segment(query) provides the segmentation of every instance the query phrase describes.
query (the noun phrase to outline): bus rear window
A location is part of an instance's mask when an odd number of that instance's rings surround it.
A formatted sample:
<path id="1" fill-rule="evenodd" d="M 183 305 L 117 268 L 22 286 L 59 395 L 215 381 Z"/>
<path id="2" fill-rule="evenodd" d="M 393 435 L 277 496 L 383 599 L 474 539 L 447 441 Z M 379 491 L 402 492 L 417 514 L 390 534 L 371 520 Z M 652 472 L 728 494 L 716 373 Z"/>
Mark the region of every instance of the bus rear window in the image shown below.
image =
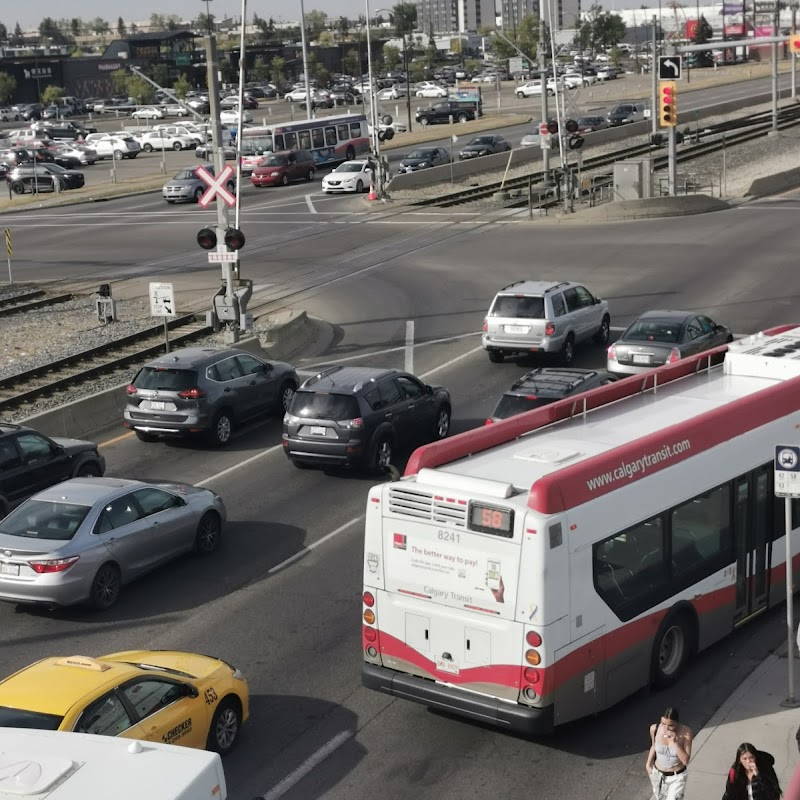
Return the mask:
<path id="1" fill-rule="evenodd" d="M 302 391 L 296 392 L 289 408 L 288 413 L 292 415 L 305 418 L 334 420 L 338 421 L 354 419 L 361 416 L 356 398 L 350 395 Z"/>
<path id="2" fill-rule="evenodd" d="M 0 706 L 0 727 L 33 729 L 57 731 L 63 719 L 61 716 L 24 710 L 2 706 Z"/>

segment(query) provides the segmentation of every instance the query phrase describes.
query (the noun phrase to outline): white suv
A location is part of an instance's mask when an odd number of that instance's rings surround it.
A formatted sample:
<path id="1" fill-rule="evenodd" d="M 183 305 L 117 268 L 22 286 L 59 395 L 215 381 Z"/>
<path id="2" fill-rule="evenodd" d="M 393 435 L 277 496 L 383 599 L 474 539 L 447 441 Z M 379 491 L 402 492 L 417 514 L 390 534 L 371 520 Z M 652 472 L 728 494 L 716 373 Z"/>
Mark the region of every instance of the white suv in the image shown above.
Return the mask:
<path id="1" fill-rule="evenodd" d="M 188 149 L 194 149 L 198 144 L 196 140 L 188 135 L 174 134 L 165 129 L 159 129 L 133 135 L 139 143 L 142 149 L 146 152 L 151 152 L 154 150 L 164 150 L 168 149 L 178 151 Z"/>
<path id="2" fill-rule="evenodd" d="M 141 150 L 141 146 L 132 136 L 125 134 L 107 134 L 90 141 L 88 136 L 87 141 L 97 153 L 98 158 L 103 159 L 113 159 L 120 160 L 124 158 L 132 159 L 136 157 Z"/>
<path id="3" fill-rule="evenodd" d="M 553 354 L 558 356 L 562 365 L 568 366 L 573 362 L 575 345 L 592 339 L 600 346 L 608 346 L 611 321 L 607 302 L 591 294 L 584 286 L 571 282 L 520 280 L 505 287 L 497 293 L 484 320 L 482 344 L 492 362 L 501 363 L 506 355 L 518 354 Z"/>

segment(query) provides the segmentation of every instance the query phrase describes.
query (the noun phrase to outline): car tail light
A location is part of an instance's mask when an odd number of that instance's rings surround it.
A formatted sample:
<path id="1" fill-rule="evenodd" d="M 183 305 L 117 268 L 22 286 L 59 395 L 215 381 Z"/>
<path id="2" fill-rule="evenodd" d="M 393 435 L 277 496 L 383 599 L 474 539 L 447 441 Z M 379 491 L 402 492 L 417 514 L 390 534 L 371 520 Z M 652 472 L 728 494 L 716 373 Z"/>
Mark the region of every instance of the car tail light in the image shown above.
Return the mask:
<path id="1" fill-rule="evenodd" d="M 607 351 L 607 355 L 608 359 L 615 360 L 616 360 L 617 355 L 616 353 L 616 349 L 615 345 L 612 345 L 608 347 Z"/>
<path id="2" fill-rule="evenodd" d="M 199 399 L 205 397 L 206 393 L 198 388 L 194 388 L 190 389 L 179 392 L 178 396 L 184 399 Z"/>
<path id="3" fill-rule="evenodd" d="M 532 647 L 538 647 L 542 644 L 542 640 L 541 635 L 534 631 L 529 631 L 526 636 L 526 643 Z"/>
<path id="4" fill-rule="evenodd" d="M 126 393 L 129 395 L 133 395 L 137 394 L 137 389 L 133 384 L 129 384 L 126 388 Z"/>
<path id="5" fill-rule="evenodd" d="M 681 357 L 680 352 L 677 348 L 673 348 L 670 352 L 666 360 L 666 363 L 669 364 L 679 361 Z"/>
<path id="6" fill-rule="evenodd" d="M 484 319 L 483 326 L 483 332 L 488 332 L 488 320 L 486 319 Z"/>
<path id="7" fill-rule="evenodd" d="M 29 562 L 30 567 L 38 574 L 46 574 L 63 572 L 70 568 L 75 563 L 79 560 L 79 556 L 68 557 L 68 558 Z"/>
<path id="8" fill-rule="evenodd" d="M 358 417 L 350 420 L 343 420 L 339 422 L 339 425 L 344 428 L 352 430 L 359 430 L 363 428 L 363 418 Z"/>
<path id="9" fill-rule="evenodd" d="M 485 421 L 485 425 L 489 425 L 493 424 L 493 420 L 489 418 L 488 417 Z"/>
<path id="10" fill-rule="evenodd" d="M 370 592 L 366 591 L 363 594 L 363 604 L 370 608 L 374 607 L 375 600 L 374 596 Z"/>
<path id="11" fill-rule="evenodd" d="M 526 651 L 525 656 L 525 660 L 530 664 L 534 666 L 538 666 L 540 664 L 541 660 L 540 654 L 535 649 L 531 649 Z"/>
<path id="12" fill-rule="evenodd" d="M 547 323 L 545 329 L 545 335 L 550 336 L 554 335 L 556 330 L 555 325 L 554 323 Z"/>

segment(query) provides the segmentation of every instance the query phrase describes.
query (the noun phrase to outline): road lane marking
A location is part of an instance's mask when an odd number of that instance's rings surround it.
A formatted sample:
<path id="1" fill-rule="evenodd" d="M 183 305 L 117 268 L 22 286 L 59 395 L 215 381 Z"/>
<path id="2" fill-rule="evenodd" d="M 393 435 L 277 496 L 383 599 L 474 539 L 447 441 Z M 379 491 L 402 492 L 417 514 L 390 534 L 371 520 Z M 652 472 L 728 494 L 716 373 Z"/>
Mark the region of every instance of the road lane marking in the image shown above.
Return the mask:
<path id="1" fill-rule="evenodd" d="M 98 444 L 98 448 L 102 448 L 119 442 L 134 436 L 134 431 L 129 431 L 119 435 L 110 439 L 104 441 Z"/>
<path id="2" fill-rule="evenodd" d="M 312 196 L 310 194 L 305 196 L 305 200 L 309 210 L 313 215 L 318 213 L 313 204 L 312 200 Z"/>
<path id="3" fill-rule="evenodd" d="M 308 758 L 302 764 L 268 792 L 262 796 L 260 800 L 276 800 L 285 794 L 314 769 L 354 736 L 354 732 L 342 731 L 334 737 Z"/>
<path id="4" fill-rule="evenodd" d="M 209 483 L 240 469 L 245 466 L 278 450 L 282 450 L 284 445 L 280 444 L 268 448 L 250 457 L 208 477 L 193 485 L 201 487 Z"/>
<path id="5" fill-rule="evenodd" d="M 439 371 L 453 365 L 470 356 L 483 350 L 483 346 L 479 346 L 468 351 L 448 361 L 443 363 L 424 373 L 419 374 L 417 377 L 421 379 L 425 379 L 429 376 L 434 374 Z"/>
<path id="6" fill-rule="evenodd" d="M 273 574 L 279 571 L 315 549 L 315 548 L 364 519 L 366 515 L 362 515 L 352 519 L 338 528 L 312 543 L 288 558 L 268 570 L 268 574 Z"/>

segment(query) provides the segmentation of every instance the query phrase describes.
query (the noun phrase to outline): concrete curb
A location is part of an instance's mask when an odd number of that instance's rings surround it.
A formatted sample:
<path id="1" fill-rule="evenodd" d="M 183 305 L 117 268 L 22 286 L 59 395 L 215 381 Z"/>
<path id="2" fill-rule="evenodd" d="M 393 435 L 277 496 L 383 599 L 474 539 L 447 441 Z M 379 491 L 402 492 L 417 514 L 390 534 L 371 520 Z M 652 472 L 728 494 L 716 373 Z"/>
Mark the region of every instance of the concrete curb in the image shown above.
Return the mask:
<path id="1" fill-rule="evenodd" d="M 606 203 L 575 214 L 561 215 L 551 219 L 557 223 L 577 223 L 612 222 L 694 215 L 731 209 L 730 204 L 721 199 L 701 194 L 657 197 Z"/>
<path id="2" fill-rule="evenodd" d="M 19 421 L 49 436 L 75 438 L 89 438 L 98 431 L 121 423 L 126 402 L 126 383 L 111 388 L 26 418 Z M 238 349 L 272 360 L 285 360 L 312 342 L 322 321 L 308 316 L 305 311 L 285 311 L 270 320 L 273 325 L 268 332 L 266 343 L 257 335 L 243 339 L 234 346 Z"/>
<path id="3" fill-rule="evenodd" d="M 781 193 L 793 189 L 800 187 L 800 168 L 794 168 L 776 174 L 755 179 L 746 193 L 746 197 L 751 198 L 758 198 Z"/>

